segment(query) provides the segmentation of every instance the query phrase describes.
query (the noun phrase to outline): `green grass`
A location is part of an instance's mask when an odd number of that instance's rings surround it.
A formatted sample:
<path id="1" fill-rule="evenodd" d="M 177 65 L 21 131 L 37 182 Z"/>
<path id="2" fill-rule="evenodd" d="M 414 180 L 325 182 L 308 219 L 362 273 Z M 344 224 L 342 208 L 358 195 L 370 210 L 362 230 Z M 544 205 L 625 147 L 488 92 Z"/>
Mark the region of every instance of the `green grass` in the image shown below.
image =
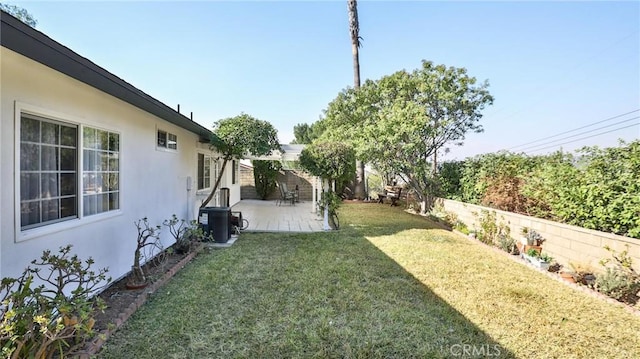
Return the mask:
<path id="1" fill-rule="evenodd" d="M 342 231 L 308 234 L 243 234 L 232 248 L 211 251 L 198 257 L 162 289 L 109 340 L 99 358 L 209 358 L 222 357 L 259 358 L 431 358 L 435 357 L 612 358 L 635 357 L 640 351 L 640 318 L 620 308 L 574 290 L 510 259 L 464 238 L 440 229 L 426 219 L 404 213 L 400 209 L 373 204 L 343 205 L 341 212 Z"/>

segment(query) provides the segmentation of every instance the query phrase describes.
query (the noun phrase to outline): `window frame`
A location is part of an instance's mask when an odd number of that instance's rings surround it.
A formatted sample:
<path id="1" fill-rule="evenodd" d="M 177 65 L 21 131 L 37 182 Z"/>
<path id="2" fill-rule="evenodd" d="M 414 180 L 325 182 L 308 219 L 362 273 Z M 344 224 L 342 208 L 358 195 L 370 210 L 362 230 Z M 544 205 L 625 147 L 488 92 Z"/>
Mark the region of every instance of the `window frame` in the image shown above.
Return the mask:
<path id="1" fill-rule="evenodd" d="M 14 181 L 13 185 L 14 195 L 14 242 L 16 243 L 66 230 L 90 223 L 122 215 L 123 199 L 121 194 L 119 200 L 119 208 L 105 212 L 84 216 L 83 193 L 84 186 L 82 182 L 83 166 L 83 148 L 84 144 L 82 136 L 84 128 L 88 127 L 118 134 L 120 143 L 119 150 L 119 193 L 123 193 L 122 178 L 122 152 L 123 134 L 114 128 L 108 129 L 99 124 L 67 114 L 17 101 L 14 101 Z M 76 171 L 75 175 L 76 185 L 76 215 L 71 218 L 48 222 L 44 224 L 30 228 L 23 229 L 21 223 L 21 190 L 20 186 L 21 168 L 21 119 L 23 113 L 39 117 L 66 125 L 75 126 L 77 130 L 76 137 Z"/>
<path id="2" fill-rule="evenodd" d="M 234 160 L 236 159 L 232 160 L 232 177 L 231 184 L 234 185 L 238 183 L 239 178 L 239 160 Z"/>
<path id="3" fill-rule="evenodd" d="M 197 152 L 197 156 L 196 163 L 197 161 L 196 170 L 196 192 L 203 192 L 211 189 L 215 180 L 212 175 L 213 171 L 212 171 L 215 160 L 212 156 L 202 152 Z M 199 156 L 203 156 L 203 183 L 205 178 L 204 173 L 205 163 L 208 158 L 209 161 L 209 186 L 204 186 L 200 189 L 200 169 Z"/>
<path id="4" fill-rule="evenodd" d="M 156 129 L 155 144 L 157 150 L 171 152 L 178 152 L 178 138 L 177 134 L 168 131 L 162 128 L 158 127 Z M 164 142 L 161 146 L 160 142 L 160 133 L 163 133 Z M 170 147 L 170 142 L 174 142 L 173 147 Z M 173 137 L 173 141 L 169 138 L 172 136 Z"/>
<path id="5" fill-rule="evenodd" d="M 81 128 L 82 132 L 81 136 L 83 140 L 80 142 L 82 153 L 82 165 L 80 175 L 82 179 L 81 198 L 83 205 L 83 217 L 88 217 L 119 210 L 121 209 L 120 203 L 121 193 L 120 187 L 121 183 L 121 162 L 120 158 L 121 150 L 120 142 L 121 133 L 108 130 L 96 126 L 84 125 Z M 85 175 L 89 176 L 93 175 L 96 181 L 99 177 L 102 183 L 101 190 L 95 193 L 88 193 L 84 184 L 85 180 Z M 107 209 L 100 210 L 97 199 L 100 195 L 109 197 L 115 194 L 117 204 L 117 208 L 113 209 L 109 209 L 111 202 L 110 198 L 106 200 Z M 95 147 L 87 146 L 84 140 L 86 135 L 84 131 L 88 129 L 95 131 Z M 84 167 L 88 164 L 84 157 L 86 152 L 92 153 L 96 156 L 93 169 L 88 169 Z M 96 213 L 87 213 L 87 209 L 84 202 L 91 198 L 96 198 L 95 205 Z M 101 148 L 98 135 L 102 133 L 106 134 L 106 148 Z M 97 165 L 99 155 L 106 156 L 106 168 Z M 109 183 L 114 173 L 117 184 L 117 189 L 111 189 Z M 112 141 L 112 135 L 118 136 L 115 142 L 117 145 L 117 150 L 111 149 Z M 115 160 L 117 170 L 111 170 L 112 160 Z M 104 191 L 105 181 L 104 176 L 107 176 L 106 185 L 108 190 Z M 101 161 L 104 165 L 104 160 Z"/>

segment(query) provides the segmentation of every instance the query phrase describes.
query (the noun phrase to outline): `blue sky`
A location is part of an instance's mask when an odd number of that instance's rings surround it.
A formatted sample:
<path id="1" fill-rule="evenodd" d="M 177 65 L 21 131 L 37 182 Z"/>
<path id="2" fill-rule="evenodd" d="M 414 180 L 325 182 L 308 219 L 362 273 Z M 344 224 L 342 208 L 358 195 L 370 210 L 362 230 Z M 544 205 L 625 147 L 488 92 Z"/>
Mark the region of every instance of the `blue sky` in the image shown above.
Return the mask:
<path id="1" fill-rule="evenodd" d="M 194 113 L 194 119 L 209 129 L 216 120 L 244 112 L 271 123 L 278 129 L 281 142 L 292 141 L 294 124 L 315 122 L 340 90 L 353 84 L 352 62 L 346 1 L 284 2 L 240 1 L 158 2 L 71 2 L 19 1 L 10 3 L 26 8 L 38 21 L 37 29 L 172 107 L 180 103 L 182 114 Z M 484 133 L 468 135 L 464 146 L 453 148 L 446 158 L 459 158 L 509 148 L 640 109 L 640 2 L 425 2 L 359 1 L 360 34 L 364 39 L 361 51 L 361 78 L 376 79 L 402 69 L 412 70 L 419 67 L 422 59 L 457 67 L 464 67 L 479 80 L 488 80 L 495 103 L 483 112 Z M 566 151 L 585 145 L 615 146 L 619 137 L 630 141 L 640 137 L 640 112 L 634 112 L 616 119 L 550 139 L 559 141 L 545 146 L 546 141 L 513 148 L 538 154 L 561 148 L 558 144 L 629 125 L 635 126 L 562 146 Z M 620 121 L 626 121 L 598 131 L 586 132 Z"/>

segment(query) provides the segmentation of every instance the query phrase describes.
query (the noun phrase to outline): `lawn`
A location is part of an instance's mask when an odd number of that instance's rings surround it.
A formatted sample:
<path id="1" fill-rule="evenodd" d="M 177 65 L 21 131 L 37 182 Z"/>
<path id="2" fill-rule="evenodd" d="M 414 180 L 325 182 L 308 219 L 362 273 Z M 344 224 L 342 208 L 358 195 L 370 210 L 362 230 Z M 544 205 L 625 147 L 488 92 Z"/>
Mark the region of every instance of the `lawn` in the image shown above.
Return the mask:
<path id="1" fill-rule="evenodd" d="M 204 252 L 161 289 L 107 343 L 98 358 L 212 358 L 223 357 L 260 358 L 408 358 L 467 357 L 570 358 L 632 358 L 640 354 L 640 316 L 575 290 L 486 247 L 438 227 L 424 218 L 408 214 L 397 208 L 373 204 L 346 204 L 341 209 L 342 229 L 337 232 L 304 234 L 244 233 L 232 248 Z"/>

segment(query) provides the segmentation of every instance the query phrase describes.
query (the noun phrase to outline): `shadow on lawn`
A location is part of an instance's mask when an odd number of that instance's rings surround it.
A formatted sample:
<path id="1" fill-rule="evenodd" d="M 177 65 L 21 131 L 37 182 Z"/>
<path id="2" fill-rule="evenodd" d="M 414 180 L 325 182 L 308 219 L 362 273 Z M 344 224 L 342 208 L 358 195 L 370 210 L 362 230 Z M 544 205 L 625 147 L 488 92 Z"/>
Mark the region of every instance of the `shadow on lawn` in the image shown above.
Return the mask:
<path id="1" fill-rule="evenodd" d="M 363 256 L 371 263 L 376 263 L 369 275 L 376 276 L 386 279 L 406 281 L 406 285 L 401 289 L 401 293 L 411 299 L 420 299 L 411 306 L 418 312 L 414 319 L 422 322 L 419 327 L 430 329 L 422 331 L 424 343 L 432 355 L 446 357 L 459 357 L 463 358 L 486 357 L 513 358 L 515 354 L 505 348 L 486 334 L 472 322 L 441 298 L 385 253 L 370 242 L 366 237 L 393 236 L 413 229 L 444 230 L 442 226 L 424 217 L 405 212 L 402 208 L 385 206 L 381 208 L 376 204 L 352 204 L 341 208 L 347 212 L 343 216 L 349 229 L 341 234 L 345 235 L 349 230 L 356 233 L 350 233 Z M 385 222 L 370 221 L 372 211 L 382 212 Z M 337 240 L 343 239 L 340 232 L 333 232 Z M 360 225 L 348 225 L 357 221 Z M 434 235 L 436 241 L 442 236 Z"/>
<path id="2" fill-rule="evenodd" d="M 155 298 L 147 309 L 134 316 L 123 330 L 110 340 L 101 358 L 117 358 L 126 355 L 142 358 L 169 357 L 244 357 L 415 358 L 510 358 L 516 356 L 497 342 L 369 241 L 366 237 L 390 235 L 413 228 L 430 229 L 436 227 L 427 220 L 385 208 L 381 214 L 394 224 L 388 226 L 357 220 L 365 212 L 376 208 L 344 206 L 346 224 L 360 222 L 362 226 L 349 226 L 341 231 L 304 234 L 260 233 L 244 233 L 233 247 L 199 258 L 186 268 Z M 156 338 L 154 346 L 149 348 L 149 338 Z M 173 339 L 177 333 L 180 339 L 178 345 Z M 166 316 L 173 311 L 181 314 L 176 316 Z"/>

